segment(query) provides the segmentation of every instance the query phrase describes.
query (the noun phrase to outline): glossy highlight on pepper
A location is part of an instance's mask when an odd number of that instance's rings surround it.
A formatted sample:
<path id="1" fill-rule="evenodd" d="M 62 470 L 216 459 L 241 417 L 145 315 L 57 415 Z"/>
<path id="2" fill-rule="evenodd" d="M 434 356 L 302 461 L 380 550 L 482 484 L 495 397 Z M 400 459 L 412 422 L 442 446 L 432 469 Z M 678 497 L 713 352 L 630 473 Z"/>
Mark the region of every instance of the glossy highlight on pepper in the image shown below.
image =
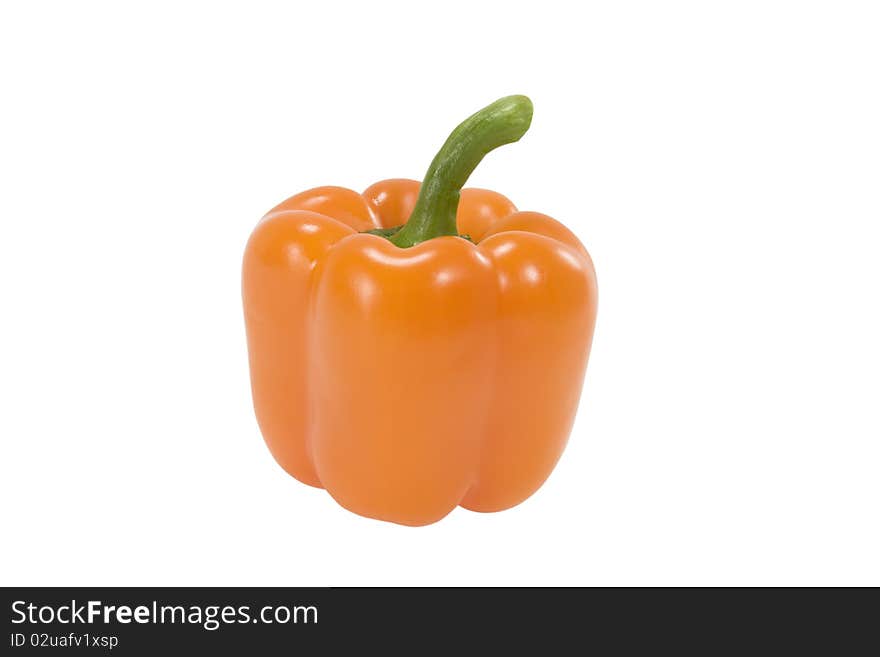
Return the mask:
<path id="1" fill-rule="evenodd" d="M 318 187 L 293 196 L 269 211 L 255 228 L 245 249 L 242 286 L 254 407 L 263 437 L 277 462 L 300 482 L 326 489 L 343 507 L 365 516 L 412 526 L 434 523 L 459 505 L 478 512 L 500 511 L 522 502 L 545 482 L 564 449 L 578 405 L 596 318 L 597 290 L 594 268 L 586 249 L 567 227 L 540 212 L 521 212 L 503 195 L 483 189 L 461 189 L 471 172 L 490 150 L 521 138 L 531 124 L 532 104 L 524 95 L 501 98 L 461 123 L 439 151 L 422 182 L 405 179 L 384 180 L 359 193 L 342 187 Z"/>

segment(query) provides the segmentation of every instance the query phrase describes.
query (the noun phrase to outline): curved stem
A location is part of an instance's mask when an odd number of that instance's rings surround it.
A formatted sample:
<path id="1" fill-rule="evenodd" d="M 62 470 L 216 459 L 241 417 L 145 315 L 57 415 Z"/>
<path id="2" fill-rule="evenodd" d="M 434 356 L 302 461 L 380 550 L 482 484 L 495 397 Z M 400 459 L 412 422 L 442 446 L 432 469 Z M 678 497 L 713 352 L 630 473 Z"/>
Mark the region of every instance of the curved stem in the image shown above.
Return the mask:
<path id="1" fill-rule="evenodd" d="M 384 228 L 377 228 L 364 231 L 364 233 L 377 235 L 383 237 L 389 238 L 396 234 L 402 227 L 402 225 L 392 227 Z"/>
<path id="2" fill-rule="evenodd" d="M 514 95 L 502 98 L 477 112 L 460 124 L 450 135 L 433 160 L 424 178 L 416 204 L 408 221 L 398 232 L 389 238 L 395 245 L 406 248 L 435 237 L 447 235 L 457 235 L 456 216 L 461 189 L 473 171 L 487 153 L 502 145 L 518 141 L 529 128 L 532 116 L 532 103 L 526 96 Z"/>

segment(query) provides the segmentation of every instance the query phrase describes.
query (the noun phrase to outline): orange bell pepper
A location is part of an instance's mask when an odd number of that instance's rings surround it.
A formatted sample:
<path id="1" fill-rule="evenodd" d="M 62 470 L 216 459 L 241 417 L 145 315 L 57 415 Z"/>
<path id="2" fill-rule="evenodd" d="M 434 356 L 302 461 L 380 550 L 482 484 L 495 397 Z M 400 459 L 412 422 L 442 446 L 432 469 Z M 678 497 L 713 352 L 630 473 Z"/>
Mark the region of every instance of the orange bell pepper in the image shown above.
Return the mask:
<path id="1" fill-rule="evenodd" d="M 462 123 L 451 135 L 430 166 L 423 183 L 401 179 L 378 182 L 362 194 L 340 187 L 321 187 L 295 195 L 271 210 L 256 227 L 246 247 L 243 266 L 243 295 L 254 406 L 261 431 L 274 458 L 288 473 L 306 484 L 325 488 L 342 506 L 365 516 L 413 526 L 436 522 L 458 505 L 477 511 L 498 511 L 520 503 L 540 487 L 561 455 L 573 423 L 592 340 L 597 300 L 596 274 L 586 249 L 566 227 L 544 214 L 520 211 L 503 195 L 482 189 L 460 189 L 485 154 L 502 144 L 517 141 L 530 126 L 533 105 L 525 96 L 510 96 L 491 104 Z"/>

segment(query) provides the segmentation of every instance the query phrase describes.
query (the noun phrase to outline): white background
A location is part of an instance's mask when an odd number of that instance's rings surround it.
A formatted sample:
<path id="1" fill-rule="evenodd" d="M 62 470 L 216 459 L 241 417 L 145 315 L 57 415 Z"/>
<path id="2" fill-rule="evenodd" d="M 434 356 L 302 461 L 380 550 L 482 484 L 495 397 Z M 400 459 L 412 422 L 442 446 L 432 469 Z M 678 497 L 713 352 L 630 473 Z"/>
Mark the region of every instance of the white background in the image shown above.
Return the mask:
<path id="1" fill-rule="evenodd" d="M 444 2 L 179 3 L 9 2 L 0 11 L 0 336 L 0 583 L 123 585 L 576 585 L 880 585 L 880 347 L 880 22 L 871 2 Z M 488 516 L 458 509 L 437 525 L 415 529 L 359 518 L 281 472 L 265 449 L 252 414 L 239 286 L 241 253 L 251 228 L 268 208 L 295 192 L 324 183 L 362 189 L 382 177 L 419 177 L 450 129 L 472 111 L 510 92 L 530 94 L 536 106 L 532 130 L 521 142 L 490 154 L 471 182 L 506 193 L 523 209 L 541 210 L 572 226 L 593 254 L 600 282 L 599 320 L 582 403 L 568 449 L 548 483 L 514 510 Z"/>

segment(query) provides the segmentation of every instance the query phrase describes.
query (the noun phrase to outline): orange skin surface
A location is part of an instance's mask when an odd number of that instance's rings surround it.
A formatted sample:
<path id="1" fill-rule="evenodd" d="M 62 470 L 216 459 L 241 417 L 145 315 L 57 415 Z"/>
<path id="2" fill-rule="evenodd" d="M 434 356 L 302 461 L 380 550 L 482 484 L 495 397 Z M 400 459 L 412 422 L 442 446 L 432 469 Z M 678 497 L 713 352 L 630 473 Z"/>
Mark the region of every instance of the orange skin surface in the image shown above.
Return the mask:
<path id="1" fill-rule="evenodd" d="M 405 224 L 419 193 L 418 181 L 396 179 L 375 183 L 362 194 L 340 187 L 321 187 L 298 194 L 272 209 L 255 228 L 246 248 L 243 266 L 243 293 L 254 406 L 261 431 L 274 458 L 289 474 L 307 484 L 324 488 L 344 507 L 363 516 L 414 526 L 435 523 L 459 505 L 480 512 L 500 511 L 522 502 L 539 488 L 560 458 L 574 420 L 591 345 L 597 305 L 596 275 L 586 249 L 566 227 L 543 214 L 518 211 L 505 196 L 482 189 L 463 189 L 456 219 L 459 233 L 475 241 L 445 235 L 402 249 L 382 237 L 360 231 Z"/>

